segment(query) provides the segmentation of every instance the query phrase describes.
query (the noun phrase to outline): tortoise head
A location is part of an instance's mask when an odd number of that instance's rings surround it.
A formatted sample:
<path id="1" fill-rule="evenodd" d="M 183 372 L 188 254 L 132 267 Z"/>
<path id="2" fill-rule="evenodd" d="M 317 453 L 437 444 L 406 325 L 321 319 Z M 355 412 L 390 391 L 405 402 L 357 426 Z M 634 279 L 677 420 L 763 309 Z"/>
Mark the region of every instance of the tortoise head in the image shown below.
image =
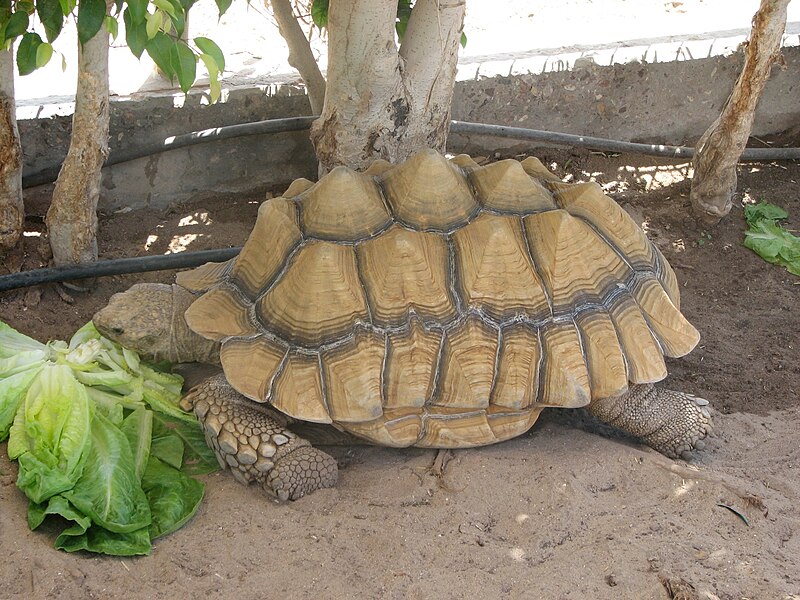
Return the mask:
<path id="1" fill-rule="evenodd" d="M 172 330 L 173 310 L 173 291 L 171 285 L 156 283 L 141 283 L 133 286 L 126 291 L 113 295 L 108 305 L 94 315 L 93 322 L 97 329 L 105 336 L 140 354 L 147 359 L 154 360 L 172 359 L 174 346 Z"/>

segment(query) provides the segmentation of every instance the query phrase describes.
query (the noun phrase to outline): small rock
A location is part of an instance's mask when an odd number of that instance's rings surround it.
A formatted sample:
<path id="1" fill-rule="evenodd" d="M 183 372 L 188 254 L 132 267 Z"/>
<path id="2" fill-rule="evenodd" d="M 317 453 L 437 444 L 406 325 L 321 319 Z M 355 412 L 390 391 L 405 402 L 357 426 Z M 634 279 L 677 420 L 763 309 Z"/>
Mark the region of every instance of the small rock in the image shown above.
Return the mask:
<path id="1" fill-rule="evenodd" d="M 605 577 L 605 581 L 607 585 L 611 587 L 615 587 L 617 585 L 617 581 L 616 577 L 614 573 L 610 573 Z"/>

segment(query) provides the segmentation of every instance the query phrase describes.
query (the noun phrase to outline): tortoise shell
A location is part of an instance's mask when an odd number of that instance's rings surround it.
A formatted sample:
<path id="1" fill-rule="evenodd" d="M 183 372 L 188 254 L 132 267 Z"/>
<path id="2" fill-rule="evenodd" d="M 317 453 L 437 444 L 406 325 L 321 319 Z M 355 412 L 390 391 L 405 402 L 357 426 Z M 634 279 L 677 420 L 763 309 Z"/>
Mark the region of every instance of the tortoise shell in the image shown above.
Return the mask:
<path id="1" fill-rule="evenodd" d="M 212 263 L 178 275 L 178 283 L 194 292 L 205 292 L 184 315 L 190 327 L 205 338 L 222 341 L 221 360 L 228 381 L 242 394 L 300 420 L 332 424 L 356 435 L 387 446 L 465 447 L 499 442 L 527 431 L 543 407 L 578 407 L 625 391 L 629 383 L 656 382 L 667 375 L 663 356 L 683 356 L 697 344 L 700 335 L 679 312 L 679 290 L 673 270 L 635 222 L 594 183 L 564 184 L 535 159 L 501 161 L 481 167 L 464 154 L 450 161 L 433 151 L 424 151 L 395 167 L 380 160 L 362 174 L 339 166 L 315 184 L 300 178 L 282 196 L 262 203 L 253 231 L 238 257 L 224 263 Z"/>

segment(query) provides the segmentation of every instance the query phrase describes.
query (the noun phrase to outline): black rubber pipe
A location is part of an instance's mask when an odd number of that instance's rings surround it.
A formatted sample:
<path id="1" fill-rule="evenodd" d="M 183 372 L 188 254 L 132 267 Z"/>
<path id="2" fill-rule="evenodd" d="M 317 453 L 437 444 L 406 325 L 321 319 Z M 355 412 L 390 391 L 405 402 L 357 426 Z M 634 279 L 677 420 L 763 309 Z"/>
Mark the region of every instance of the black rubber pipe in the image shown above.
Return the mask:
<path id="1" fill-rule="evenodd" d="M 87 278 L 152 271 L 194 267 L 210 262 L 220 262 L 235 257 L 242 249 L 238 247 L 161 255 L 155 255 L 98 261 L 93 263 L 38 269 L 0 276 L 0 292 L 51 282 L 67 281 Z"/>
<path id="2" fill-rule="evenodd" d="M 313 116 L 297 117 L 276 119 L 218 127 L 170 137 L 160 142 L 156 142 L 133 148 L 116 150 L 109 155 L 103 166 L 109 166 L 188 146 L 245 136 L 306 130 L 317 117 Z M 23 188 L 33 187 L 55 181 L 60 170 L 60 165 L 23 175 Z"/>
<path id="3" fill-rule="evenodd" d="M 694 147 L 636 143 L 595 137 L 489 124 L 451 121 L 450 133 L 464 135 L 479 135 L 540 142 L 581 147 L 600 151 L 626 153 L 630 152 L 648 155 L 683 158 L 691 158 L 694 154 Z M 244 136 L 306 130 L 317 117 L 313 116 L 303 116 L 254 122 L 214 128 L 180 135 L 132 149 L 117 150 L 110 154 L 103 166 L 109 166 L 149 156 L 169 150 Z M 746 148 L 739 160 L 800 160 L 800 148 Z M 23 188 L 54 182 L 61 167 L 56 166 L 23 175 Z"/>

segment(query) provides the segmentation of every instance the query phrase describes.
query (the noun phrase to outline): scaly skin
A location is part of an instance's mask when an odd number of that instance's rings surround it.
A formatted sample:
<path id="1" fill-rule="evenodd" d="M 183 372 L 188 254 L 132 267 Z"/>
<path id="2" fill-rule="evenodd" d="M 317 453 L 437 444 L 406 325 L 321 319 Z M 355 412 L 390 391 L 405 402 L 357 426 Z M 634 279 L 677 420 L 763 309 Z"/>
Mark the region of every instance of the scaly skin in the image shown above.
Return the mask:
<path id="1" fill-rule="evenodd" d="M 586 408 L 599 419 L 639 438 L 644 443 L 671 458 L 687 458 L 691 451 L 705 447 L 703 440 L 712 430 L 710 414 L 707 408 L 708 401 L 685 393 L 647 385 L 631 385 L 628 392 L 619 396 L 595 401 Z"/>
<path id="2" fill-rule="evenodd" d="M 265 406 L 251 401 L 234 390 L 220 373 L 192 389 L 181 402 L 182 409 L 193 411 L 201 422 L 209 445 L 215 452 L 221 466 L 230 469 L 237 480 L 245 485 L 256 482 L 280 500 L 295 500 L 319 488 L 334 487 L 339 471 L 335 460 L 286 428 L 282 418 Z"/>

